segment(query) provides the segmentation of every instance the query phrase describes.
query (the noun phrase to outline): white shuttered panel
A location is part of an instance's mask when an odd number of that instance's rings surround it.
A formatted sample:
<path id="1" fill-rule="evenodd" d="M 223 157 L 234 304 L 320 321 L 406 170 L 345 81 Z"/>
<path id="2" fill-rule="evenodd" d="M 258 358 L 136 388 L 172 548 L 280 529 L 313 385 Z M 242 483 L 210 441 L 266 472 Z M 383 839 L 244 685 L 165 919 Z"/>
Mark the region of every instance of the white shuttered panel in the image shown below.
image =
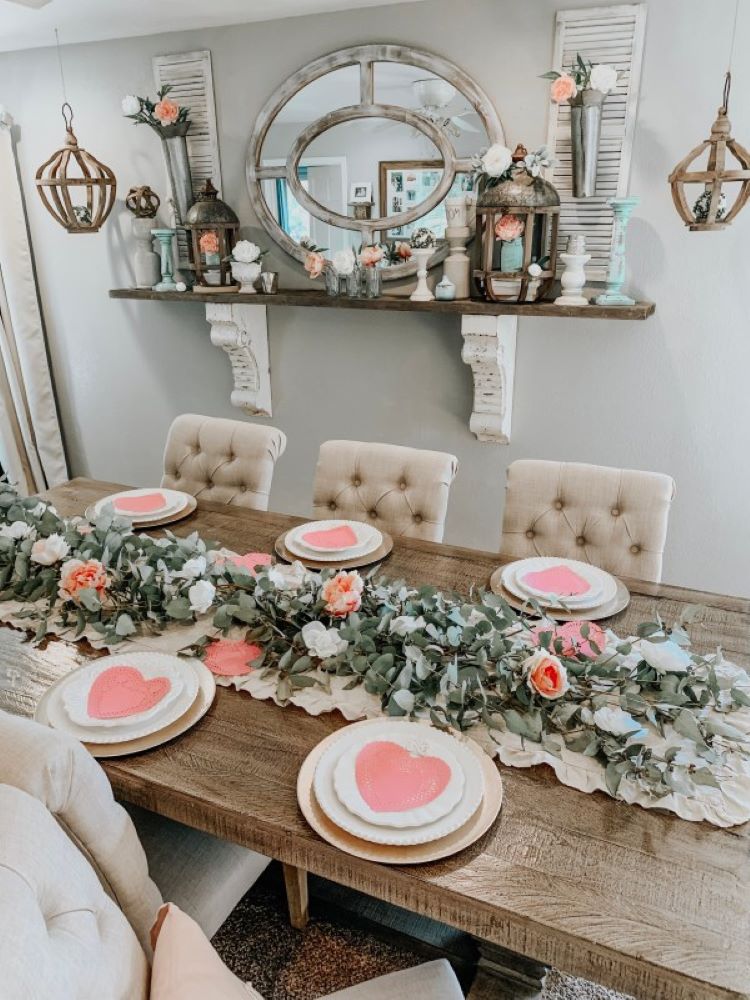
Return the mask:
<path id="1" fill-rule="evenodd" d="M 187 144 L 194 194 L 198 192 L 206 179 L 210 178 L 221 195 L 222 187 L 210 50 L 157 56 L 153 58 L 153 69 L 157 88 L 169 83 L 173 88 L 169 96 L 180 105 L 188 107 L 192 124 L 187 136 Z M 186 235 L 184 230 L 179 230 L 178 235 L 180 266 L 185 267 L 188 261 Z"/>
<path id="2" fill-rule="evenodd" d="M 559 162 L 549 177 L 561 196 L 559 248 L 564 249 L 570 234 L 584 234 L 588 252 L 593 256 L 586 270 L 589 280 L 605 280 L 612 236 L 612 215 L 607 200 L 627 195 L 631 155 L 636 121 L 638 93 L 644 44 L 646 4 L 629 4 L 557 12 L 553 69 L 569 71 L 578 53 L 588 62 L 611 64 L 619 73 L 618 86 L 607 97 L 603 106 L 602 127 L 595 197 L 574 200 L 572 193 L 572 164 L 569 105 L 551 105 L 547 143 Z"/>

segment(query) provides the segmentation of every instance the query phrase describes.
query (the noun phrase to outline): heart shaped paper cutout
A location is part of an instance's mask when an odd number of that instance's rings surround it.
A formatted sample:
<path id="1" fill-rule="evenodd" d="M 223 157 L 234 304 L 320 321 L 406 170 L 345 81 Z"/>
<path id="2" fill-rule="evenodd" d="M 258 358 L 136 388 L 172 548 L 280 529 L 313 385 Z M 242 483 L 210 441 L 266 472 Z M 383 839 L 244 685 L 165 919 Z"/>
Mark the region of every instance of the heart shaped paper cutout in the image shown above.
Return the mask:
<path id="1" fill-rule="evenodd" d="M 328 549 L 342 549 L 352 547 L 358 543 L 358 537 L 352 528 L 348 525 L 342 525 L 335 528 L 307 532 L 302 536 L 302 540 L 310 545 Z"/>
<path id="2" fill-rule="evenodd" d="M 232 563 L 236 566 L 248 570 L 253 576 L 255 573 L 255 567 L 260 566 L 267 566 L 271 564 L 273 559 L 269 553 L 253 552 L 242 555 L 236 555 L 229 557 L 228 561 Z"/>
<path id="3" fill-rule="evenodd" d="M 562 596 L 575 596 L 587 593 L 591 588 L 589 582 L 584 579 L 567 566 L 562 565 L 535 572 L 531 572 L 522 577 L 521 581 L 530 587 L 547 594 L 554 594 Z"/>
<path id="4" fill-rule="evenodd" d="M 258 658 L 262 653 L 262 648 L 257 645 L 248 643 L 242 640 L 227 640 L 221 639 L 213 642 L 206 648 L 204 662 L 211 672 L 220 676 L 239 676 L 249 674 L 254 669 L 248 663 Z"/>
<path id="5" fill-rule="evenodd" d="M 90 717 L 101 719 L 112 719 L 132 716 L 149 710 L 165 697 L 171 688 L 171 681 L 168 677 L 145 678 L 136 667 L 121 665 L 109 668 L 97 676 L 88 692 L 87 711 Z"/>
<path id="6" fill-rule="evenodd" d="M 114 502 L 114 506 L 116 510 L 128 513 L 143 514 L 156 512 L 167 506 L 167 501 L 164 495 L 158 492 L 138 495 L 118 497 Z"/>
<path id="7" fill-rule="evenodd" d="M 563 623 L 553 628 L 543 625 L 537 626 L 532 631 L 538 642 L 544 632 L 553 634 L 549 651 L 571 658 L 582 656 L 594 659 L 605 649 L 607 640 L 605 630 L 595 623 L 580 620 Z M 587 637 L 582 634 L 582 628 L 587 625 Z M 562 643 L 559 649 L 557 639 Z"/>
<path id="8" fill-rule="evenodd" d="M 433 756 L 416 756 L 398 744 L 388 741 L 373 741 L 365 746 L 358 754 L 355 763 L 355 780 L 360 794 L 369 807 L 376 812 L 403 812 L 423 806 L 435 800 L 446 788 L 451 778 L 451 768 L 444 760 Z"/>

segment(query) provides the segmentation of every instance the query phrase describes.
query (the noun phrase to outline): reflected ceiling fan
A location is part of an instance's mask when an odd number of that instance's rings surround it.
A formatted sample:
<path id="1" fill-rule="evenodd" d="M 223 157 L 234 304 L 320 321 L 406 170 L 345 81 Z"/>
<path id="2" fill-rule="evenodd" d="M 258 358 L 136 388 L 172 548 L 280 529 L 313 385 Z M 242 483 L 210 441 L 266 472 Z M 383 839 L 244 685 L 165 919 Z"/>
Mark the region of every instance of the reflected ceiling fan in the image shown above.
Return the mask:
<path id="1" fill-rule="evenodd" d="M 463 120 L 477 114 L 471 107 L 462 112 L 454 114 L 448 113 L 446 110 L 457 94 L 457 89 L 446 80 L 436 77 L 415 80 L 412 85 L 414 92 L 419 103 L 417 113 L 451 134 L 455 137 L 459 137 L 462 132 L 480 132 L 479 128 L 471 122 Z"/>

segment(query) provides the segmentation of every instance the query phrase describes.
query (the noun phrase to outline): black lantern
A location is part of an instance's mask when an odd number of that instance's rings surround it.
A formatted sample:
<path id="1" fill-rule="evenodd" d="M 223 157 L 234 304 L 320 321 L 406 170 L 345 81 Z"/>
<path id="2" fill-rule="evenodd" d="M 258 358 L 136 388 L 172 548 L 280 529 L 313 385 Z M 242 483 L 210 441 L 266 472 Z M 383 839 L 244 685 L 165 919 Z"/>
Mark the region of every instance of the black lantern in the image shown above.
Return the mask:
<path id="1" fill-rule="evenodd" d="M 497 302 L 532 302 L 543 298 L 550 289 L 555 277 L 560 199 L 554 187 L 539 176 L 534 177 L 520 165 L 510 177 L 480 192 L 476 210 L 478 263 L 473 272 L 476 288 L 485 299 Z"/>
<path id="2" fill-rule="evenodd" d="M 186 214 L 185 227 L 190 233 L 196 281 L 193 291 L 206 293 L 239 291 L 239 285 L 232 279 L 230 261 L 239 230 L 239 219 L 233 210 L 224 202 L 218 198 L 218 193 L 209 178 L 199 193 L 196 201 Z"/>

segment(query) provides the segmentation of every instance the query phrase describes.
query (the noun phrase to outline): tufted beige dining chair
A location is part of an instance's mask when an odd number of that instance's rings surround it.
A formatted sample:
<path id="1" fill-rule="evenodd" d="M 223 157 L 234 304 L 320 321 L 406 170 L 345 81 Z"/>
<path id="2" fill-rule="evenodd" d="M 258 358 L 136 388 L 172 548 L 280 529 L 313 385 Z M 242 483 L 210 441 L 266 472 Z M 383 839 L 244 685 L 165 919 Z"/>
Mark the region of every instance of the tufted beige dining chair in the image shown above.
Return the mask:
<path id="1" fill-rule="evenodd" d="M 371 523 L 396 536 L 406 536 L 441 542 L 443 537 L 450 488 L 458 467 L 458 460 L 450 454 L 386 444 L 333 440 L 322 443 L 314 481 L 313 515 L 316 519 L 345 518 Z"/>
<path id="2" fill-rule="evenodd" d="M 574 463 L 524 460 L 512 463 L 508 468 L 501 554 L 512 559 L 540 556 L 553 556 L 583 560 L 616 574 L 654 582 L 660 581 L 670 506 L 676 490 L 673 478 L 663 474 Z"/>
<path id="3" fill-rule="evenodd" d="M 164 474 L 161 483 L 163 487 L 181 490 L 204 500 L 256 510 L 267 510 L 270 489 L 276 461 L 285 452 L 286 436 L 276 428 L 226 419 L 184 413 L 175 419 L 169 430 L 164 456 Z"/>

